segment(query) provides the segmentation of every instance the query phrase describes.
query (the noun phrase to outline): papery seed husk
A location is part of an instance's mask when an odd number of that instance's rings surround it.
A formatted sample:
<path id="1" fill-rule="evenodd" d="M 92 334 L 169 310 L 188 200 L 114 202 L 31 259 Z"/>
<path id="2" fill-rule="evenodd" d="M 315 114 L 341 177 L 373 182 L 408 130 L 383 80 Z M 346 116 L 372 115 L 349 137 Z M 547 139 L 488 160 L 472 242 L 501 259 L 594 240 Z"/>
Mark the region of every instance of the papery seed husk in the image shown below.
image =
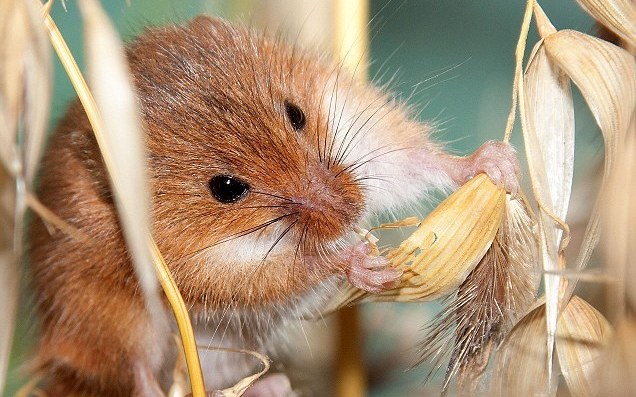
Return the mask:
<path id="1" fill-rule="evenodd" d="M 636 203 L 634 199 L 636 192 L 636 120 L 632 125 L 624 143 L 619 148 L 616 171 L 610 179 L 603 205 L 603 216 L 602 245 L 604 264 L 607 274 L 619 281 L 606 291 L 609 310 L 607 315 L 613 319 L 621 318 L 625 312 L 636 313 L 636 284 L 630 280 L 636 280 L 636 244 Z"/>
<path id="2" fill-rule="evenodd" d="M 548 333 L 547 343 L 550 357 L 552 355 L 557 325 L 559 301 L 560 277 L 549 273 L 563 270 L 564 263 L 560 259 L 560 249 L 563 233 L 562 226 L 548 214 L 553 214 L 563 221 L 567 215 L 571 194 L 574 166 L 574 109 L 569 79 L 563 71 L 548 55 L 544 41 L 540 41 L 535 47 L 527 68 L 524 81 L 526 123 L 523 129 L 525 147 L 533 190 L 539 205 L 539 233 L 541 266 L 545 272 L 545 287 Z M 538 20 L 545 16 L 540 8 L 534 8 Z M 553 361 L 547 358 L 548 364 Z"/>
<path id="3" fill-rule="evenodd" d="M 612 336 L 612 328 L 603 315 L 582 299 L 577 296 L 573 296 L 560 317 L 558 323 L 556 346 L 557 353 L 562 374 L 573 397 L 583 397 L 603 394 L 599 388 L 598 375 L 604 357 L 605 349 Z"/>
<path id="4" fill-rule="evenodd" d="M 130 74 L 122 43 L 114 27 L 101 7 L 95 0 L 84 0 L 79 3 L 85 25 L 87 65 L 89 70 L 89 84 L 101 116 L 99 129 L 94 125 L 94 131 L 109 175 L 109 179 L 122 229 L 148 307 L 157 326 L 166 319 L 158 295 L 158 283 L 153 264 L 153 256 L 148 244 L 150 233 L 150 192 L 147 172 L 144 133 Z"/>
<path id="5" fill-rule="evenodd" d="M 577 0 L 577 3 L 594 18 L 630 44 L 632 46 L 636 46 L 636 6 L 632 0 Z"/>
<path id="6" fill-rule="evenodd" d="M 495 356 L 491 386 L 491 391 L 493 396 L 526 395 L 554 396 L 556 392 L 556 377 L 549 374 L 546 362 L 548 356 L 545 341 L 547 334 L 545 323 L 546 319 L 545 305 L 543 298 L 537 306 L 521 319 L 507 336 Z M 594 395 L 593 385 L 598 382 L 599 366 L 602 362 L 604 350 L 612 335 L 611 326 L 599 312 L 581 298 L 573 296 L 563 310 L 558 322 L 556 343 L 555 344 L 563 375 L 573 396 L 587 396 Z M 603 396 L 604 391 L 599 391 Z"/>
<path id="7" fill-rule="evenodd" d="M 625 133 L 631 122 L 636 104 L 636 62 L 630 54 L 621 48 L 594 37 L 576 31 L 564 30 L 551 35 L 544 40 L 545 47 L 549 56 L 572 80 L 579 88 L 602 132 L 605 143 L 604 173 L 601 191 L 605 190 L 608 176 L 613 172 L 617 148 L 622 141 Z M 592 212 L 575 266 L 579 271 L 585 267 L 599 239 L 599 205 L 597 201 Z M 571 290 L 576 283 L 572 283 Z"/>
<path id="8" fill-rule="evenodd" d="M 547 338 L 545 304 L 541 305 L 533 309 L 519 321 L 505 338 L 502 344 L 496 353 L 493 365 L 491 381 L 491 395 L 500 397 L 517 396 L 552 396 L 556 391 L 556 384 L 548 372 L 547 359 L 547 346 L 545 342 Z"/>
<path id="9" fill-rule="evenodd" d="M 616 330 L 604 357 L 596 378 L 599 385 L 599 391 L 598 396 L 627 397 L 632 397 L 636 395 L 636 342 L 636 318 L 629 314 L 617 325 Z"/>
<path id="10" fill-rule="evenodd" d="M 464 395 L 474 395 L 482 373 L 488 364 L 492 349 L 498 345 L 520 316 L 524 314 L 535 299 L 540 275 L 537 256 L 537 241 L 533 231 L 536 226 L 533 213 L 522 194 L 517 200 L 506 199 L 506 210 L 497 234 L 490 248 L 477 266 L 466 279 L 456 294 L 427 328 L 430 333 L 422 343 L 422 361 L 434 361 L 434 368 L 441 368 L 443 358 L 450 357 L 444 384 L 445 393 L 453 377 L 458 376 L 458 391 Z"/>
<path id="11" fill-rule="evenodd" d="M 505 191 L 499 188 L 484 174 L 480 174 L 461 187 L 440 204 L 399 247 L 390 251 L 387 255 L 392 267 L 402 270 L 404 274 L 398 286 L 375 295 L 349 285 L 329 306 L 328 312 L 346 305 L 366 301 L 398 301 L 409 302 L 433 300 L 453 293 L 479 262 L 490 246 L 499 227 L 505 207 Z"/>

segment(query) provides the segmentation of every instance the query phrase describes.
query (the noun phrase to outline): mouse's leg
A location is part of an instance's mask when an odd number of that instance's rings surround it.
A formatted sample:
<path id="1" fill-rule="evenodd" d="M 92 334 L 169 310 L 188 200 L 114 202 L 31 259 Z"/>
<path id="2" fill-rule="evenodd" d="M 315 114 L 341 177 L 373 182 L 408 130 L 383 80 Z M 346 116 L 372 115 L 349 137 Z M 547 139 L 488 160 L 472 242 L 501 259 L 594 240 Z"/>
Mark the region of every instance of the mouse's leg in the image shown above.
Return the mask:
<path id="1" fill-rule="evenodd" d="M 245 393 L 242 397 L 293 397 L 296 395 L 293 391 L 289 380 L 286 375 L 278 373 L 276 374 L 269 375 L 255 382 Z"/>
<path id="2" fill-rule="evenodd" d="M 367 242 L 360 242 L 350 249 L 349 254 L 346 260 L 347 270 L 347 275 L 349 282 L 358 288 L 371 292 L 380 292 L 392 286 L 402 275 L 402 271 L 388 267 L 389 260 L 382 256 L 371 256 L 371 248 Z"/>
<path id="3" fill-rule="evenodd" d="M 252 386 L 247 389 L 243 395 L 243 397 L 295 397 L 296 395 L 293 391 L 289 380 L 285 374 L 272 374 L 256 381 Z M 222 397 L 226 395 L 220 390 L 206 392 L 206 397 Z M 185 397 L 192 397 L 192 394 L 189 394 Z"/>
<path id="4" fill-rule="evenodd" d="M 519 189 L 519 183 L 520 167 L 516 156 L 516 152 L 512 146 L 506 143 L 499 141 L 487 141 L 471 155 L 466 157 L 456 157 L 450 158 L 446 168 L 449 175 L 457 185 L 461 185 L 479 173 L 486 173 L 498 186 L 503 187 L 515 197 Z"/>

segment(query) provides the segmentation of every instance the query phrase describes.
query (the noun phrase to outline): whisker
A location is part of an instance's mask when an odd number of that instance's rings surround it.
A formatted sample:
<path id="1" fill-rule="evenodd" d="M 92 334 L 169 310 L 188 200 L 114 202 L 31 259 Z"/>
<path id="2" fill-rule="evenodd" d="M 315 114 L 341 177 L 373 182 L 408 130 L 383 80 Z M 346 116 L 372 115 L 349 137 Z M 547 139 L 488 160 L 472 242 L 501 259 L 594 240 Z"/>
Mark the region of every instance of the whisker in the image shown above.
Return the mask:
<path id="1" fill-rule="evenodd" d="M 323 145 L 324 150 L 325 160 L 328 160 L 327 155 L 327 144 L 328 140 L 329 130 L 333 130 L 333 122 L 335 118 L 335 113 L 337 104 L 338 86 L 340 77 L 340 73 L 344 64 L 343 62 L 340 62 L 337 70 L 334 83 L 331 91 L 331 95 L 329 99 L 329 105 L 327 117 L 325 126 L 324 147 Z M 334 112 L 334 117 L 332 117 L 332 107 Z M 327 163 L 327 168 L 329 168 L 329 163 Z"/>
<path id="2" fill-rule="evenodd" d="M 367 153 L 349 165 L 345 167 L 334 176 L 337 177 L 341 174 L 348 171 L 352 173 L 358 169 L 362 166 L 383 156 L 389 154 L 400 151 L 413 149 L 408 147 L 404 148 L 399 148 L 388 150 L 370 158 L 366 160 L 361 161 L 366 157 L 376 152 L 390 147 L 389 145 L 385 145 L 385 146 L 375 149 Z"/>
<path id="3" fill-rule="evenodd" d="M 337 152 L 334 160 L 334 164 L 340 164 L 344 158 L 344 152 L 341 151 L 345 145 L 345 143 L 349 134 L 353 129 L 355 125 L 360 119 L 376 102 L 385 99 L 381 96 L 379 96 L 372 101 L 363 109 L 359 111 L 357 108 L 356 115 L 350 120 L 347 121 L 351 123 L 350 124 L 342 140 L 342 142 Z M 351 139 L 344 150 L 346 151 L 351 143 Z M 380 106 L 376 112 L 382 107 Z M 371 117 L 374 115 L 372 113 Z M 365 127 L 363 125 L 361 128 Z M 343 153 L 341 157 L 341 152 Z"/>
<path id="4" fill-rule="evenodd" d="M 386 100 L 383 105 L 380 106 L 369 115 L 369 116 L 357 130 L 353 135 L 347 144 L 341 155 L 340 159 L 341 163 L 347 156 L 351 147 L 355 140 L 358 136 L 365 128 L 370 121 L 377 115 L 379 111 L 385 109 L 385 107 L 389 102 L 389 100 Z M 379 117 L 376 121 L 371 127 L 375 126 L 379 121 L 383 119 L 388 112 L 383 115 Z"/>
<path id="5" fill-rule="evenodd" d="M 333 153 L 333 149 L 335 144 L 338 131 L 342 121 L 342 118 L 344 114 L 344 110 L 351 95 L 351 91 L 354 83 L 355 76 L 362 61 L 363 55 L 358 60 L 354 69 L 351 75 L 345 98 L 341 108 L 339 118 L 334 128 L 332 125 L 332 140 L 327 158 L 328 159 L 327 168 L 330 168 L 331 158 Z M 345 56 L 345 58 L 352 49 L 353 44 Z M 337 164 L 334 161 L 333 165 Z"/>
<path id="6" fill-rule="evenodd" d="M 275 223 L 280 221 L 285 218 L 299 214 L 299 212 L 294 212 L 285 214 L 265 222 L 257 226 L 252 227 L 231 235 L 209 245 L 205 247 L 195 251 L 187 254 L 182 257 L 188 257 L 190 258 L 210 248 L 232 240 L 234 239 L 243 237 L 255 232 L 263 229 Z"/>
<path id="7" fill-rule="evenodd" d="M 298 223 L 298 220 L 296 220 L 290 224 L 277 238 L 272 245 L 268 250 L 263 258 L 261 262 L 261 265 L 263 265 L 269 255 L 282 239 L 286 236 L 296 223 Z"/>
<path id="8" fill-rule="evenodd" d="M 299 212 L 294 212 L 286 214 L 270 220 L 262 224 L 231 235 L 212 244 L 209 247 L 215 246 L 237 238 L 243 237 L 256 231 L 260 230 L 277 222 L 287 217 L 292 216 L 299 214 Z"/>

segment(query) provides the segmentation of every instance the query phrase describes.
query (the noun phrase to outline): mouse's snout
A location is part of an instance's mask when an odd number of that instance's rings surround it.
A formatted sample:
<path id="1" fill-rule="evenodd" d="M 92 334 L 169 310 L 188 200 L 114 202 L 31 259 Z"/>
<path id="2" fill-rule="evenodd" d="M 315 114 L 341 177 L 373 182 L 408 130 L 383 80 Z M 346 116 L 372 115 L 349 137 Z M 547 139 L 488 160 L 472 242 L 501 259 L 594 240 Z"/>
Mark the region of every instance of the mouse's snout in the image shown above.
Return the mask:
<path id="1" fill-rule="evenodd" d="M 345 168 L 341 166 L 333 166 L 328 168 L 321 164 L 310 170 L 308 174 L 309 178 L 297 186 L 293 196 L 294 201 L 298 203 L 298 208 L 300 223 L 307 226 L 307 232 L 321 239 L 329 240 L 338 238 L 350 231 L 353 225 L 357 222 L 364 212 L 364 198 L 362 190 L 352 174 Z"/>

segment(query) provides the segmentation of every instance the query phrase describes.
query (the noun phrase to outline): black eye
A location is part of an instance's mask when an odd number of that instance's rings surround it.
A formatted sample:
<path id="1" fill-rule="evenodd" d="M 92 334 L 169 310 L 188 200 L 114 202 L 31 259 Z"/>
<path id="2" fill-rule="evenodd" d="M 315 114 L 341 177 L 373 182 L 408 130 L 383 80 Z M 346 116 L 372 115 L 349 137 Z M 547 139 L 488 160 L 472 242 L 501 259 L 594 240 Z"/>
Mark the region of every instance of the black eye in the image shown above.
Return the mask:
<path id="1" fill-rule="evenodd" d="M 286 100 L 284 103 L 287 116 L 294 130 L 297 131 L 301 130 L 305 127 L 306 121 L 305 115 L 301 109 L 296 105 Z"/>
<path id="2" fill-rule="evenodd" d="M 249 184 L 231 176 L 225 175 L 217 175 L 210 179 L 208 184 L 211 192 L 215 199 L 223 203 L 230 203 L 238 201 L 246 195 L 250 188 Z"/>

